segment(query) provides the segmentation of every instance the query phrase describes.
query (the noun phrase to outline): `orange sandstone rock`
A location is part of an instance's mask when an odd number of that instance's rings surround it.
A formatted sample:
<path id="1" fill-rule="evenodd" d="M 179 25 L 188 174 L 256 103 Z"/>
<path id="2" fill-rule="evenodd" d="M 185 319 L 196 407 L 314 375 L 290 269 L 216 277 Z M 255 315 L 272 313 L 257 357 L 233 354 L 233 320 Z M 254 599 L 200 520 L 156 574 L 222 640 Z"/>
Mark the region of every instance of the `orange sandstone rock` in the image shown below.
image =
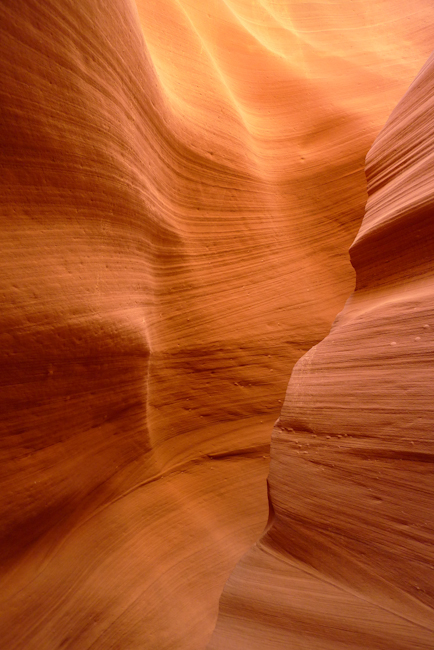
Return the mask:
<path id="1" fill-rule="evenodd" d="M 1 119 L 0 178 L 2 207 L 1 310 L 0 640 L 4 650 L 143 648 L 152 650 L 204 648 L 215 623 L 219 593 L 237 560 L 259 535 L 266 518 L 265 482 L 269 436 L 293 363 L 324 336 L 355 282 L 346 251 L 360 224 L 365 198 L 363 159 L 383 121 L 431 49 L 431 1 L 414 0 L 410 11 L 404 2 L 320 4 L 201 1 L 4 0 L 0 3 Z"/>
<path id="2" fill-rule="evenodd" d="M 431 57 L 398 105 L 367 155 L 368 199 L 365 218 L 350 252 L 357 276 L 356 289 L 337 318 L 328 337 L 310 350 L 294 367 L 281 415 L 274 428 L 269 484 L 270 514 L 269 527 L 257 545 L 244 556 L 227 583 L 221 601 L 220 618 L 209 648 L 283 648 L 330 649 L 342 648 L 434 649 L 434 526 L 431 514 L 434 491 L 433 401 L 434 307 L 432 260 L 434 190 L 432 180 L 434 153 L 434 56 Z"/>

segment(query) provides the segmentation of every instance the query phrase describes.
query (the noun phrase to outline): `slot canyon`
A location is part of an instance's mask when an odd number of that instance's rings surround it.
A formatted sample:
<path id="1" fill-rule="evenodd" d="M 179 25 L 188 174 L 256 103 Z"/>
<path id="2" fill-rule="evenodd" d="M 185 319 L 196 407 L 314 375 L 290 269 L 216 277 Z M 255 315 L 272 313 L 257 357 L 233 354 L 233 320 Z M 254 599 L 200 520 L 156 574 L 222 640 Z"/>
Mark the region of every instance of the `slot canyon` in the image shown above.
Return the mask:
<path id="1" fill-rule="evenodd" d="M 0 352 L 0 650 L 434 650 L 434 53 L 434 5 L 429 0 L 0 0 L 1 339 Z"/>

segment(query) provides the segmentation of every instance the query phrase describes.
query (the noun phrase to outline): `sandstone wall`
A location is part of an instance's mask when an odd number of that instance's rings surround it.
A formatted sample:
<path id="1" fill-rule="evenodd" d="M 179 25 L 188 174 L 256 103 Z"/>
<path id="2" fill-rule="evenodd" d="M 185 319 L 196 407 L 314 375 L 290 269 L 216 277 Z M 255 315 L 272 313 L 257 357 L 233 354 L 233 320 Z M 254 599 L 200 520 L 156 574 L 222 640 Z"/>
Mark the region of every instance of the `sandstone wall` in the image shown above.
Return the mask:
<path id="1" fill-rule="evenodd" d="M 434 188 L 432 181 L 434 153 L 434 56 L 431 57 L 394 111 L 367 156 L 368 200 L 364 220 L 350 252 L 357 276 L 356 288 L 324 341 L 312 348 L 294 367 L 283 408 L 274 429 L 269 480 L 270 522 L 264 537 L 241 560 L 227 584 L 221 602 L 220 618 L 210 648 L 360 648 L 397 649 L 434 648 L 434 529 L 431 511 L 434 492 L 433 383 L 434 302 L 432 265 Z"/>
<path id="2" fill-rule="evenodd" d="M 270 433 L 294 362 L 325 336 L 355 282 L 346 252 L 361 222 L 365 200 L 363 157 L 392 109 L 432 47 L 432 5 L 428 0 L 415 0 L 410 9 L 405 2 L 320 4 L 176 1 L 86 0 L 4 0 L 0 2 L 1 114 L 0 180 L 2 205 L 0 410 L 1 414 L 0 637 L 5 649 L 52 650 L 59 648 L 199 648 L 205 646 L 215 622 L 219 594 L 232 567 L 262 531 L 267 511 L 265 484 Z"/>

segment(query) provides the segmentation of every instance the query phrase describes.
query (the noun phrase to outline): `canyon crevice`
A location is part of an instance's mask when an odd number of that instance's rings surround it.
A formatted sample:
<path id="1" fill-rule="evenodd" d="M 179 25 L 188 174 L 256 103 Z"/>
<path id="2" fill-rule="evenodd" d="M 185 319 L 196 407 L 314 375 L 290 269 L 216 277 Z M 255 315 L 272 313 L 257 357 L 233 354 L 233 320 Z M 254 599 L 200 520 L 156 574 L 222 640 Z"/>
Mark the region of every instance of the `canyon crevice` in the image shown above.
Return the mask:
<path id="1" fill-rule="evenodd" d="M 431 215 L 432 62 L 404 93 L 432 50 L 432 1 L 366 1 L 309 3 L 233 0 L 81 0 L 1 0 L 0 5 L 0 162 L 2 247 L 0 357 L 1 466 L 0 475 L 0 639 L 4 650 L 202 650 L 210 640 L 212 648 L 301 647 L 409 648 L 433 648 L 432 613 L 431 428 Z M 267 532 L 249 552 L 266 525 L 270 435 L 277 417 L 268 487 L 271 511 Z M 307 597 L 294 609 L 292 600 L 303 591 Z"/>
<path id="2" fill-rule="evenodd" d="M 293 370 L 284 405 L 274 429 L 269 480 L 270 520 L 264 536 L 241 560 L 227 584 L 222 598 L 219 623 L 209 648 L 379 648 L 434 648 L 434 527 L 430 509 L 434 494 L 433 466 L 434 456 L 432 384 L 434 379 L 432 362 L 434 301 L 432 269 L 434 242 L 432 235 L 434 134 L 434 54 L 396 107 L 367 156 L 368 200 L 362 225 L 350 252 L 356 272 L 356 289 L 334 323 L 329 335 L 302 357 Z"/>

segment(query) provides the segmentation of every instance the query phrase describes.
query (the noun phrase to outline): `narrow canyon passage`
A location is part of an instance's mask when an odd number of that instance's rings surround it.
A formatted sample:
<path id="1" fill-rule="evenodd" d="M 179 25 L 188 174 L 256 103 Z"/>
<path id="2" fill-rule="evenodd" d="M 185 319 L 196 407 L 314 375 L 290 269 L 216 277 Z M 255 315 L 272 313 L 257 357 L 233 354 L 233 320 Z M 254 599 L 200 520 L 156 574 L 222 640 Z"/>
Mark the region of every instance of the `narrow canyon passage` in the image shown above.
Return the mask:
<path id="1" fill-rule="evenodd" d="M 368 201 L 362 225 L 349 252 L 356 272 L 356 288 L 332 326 L 330 334 L 301 358 L 293 370 L 281 414 L 273 430 L 269 479 L 270 520 L 264 535 L 240 561 L 224 588 L 217 627 L 209 649 L 307 648 L 312 649 L 360 648 L 400 650 L 434 648 L 434 525 L 432 515 L 434 488 L 434 414 L 432 394 L 434 349 L 433 232 L 434 187 L 432 180 L 434 153 L 434 57 L 433 53 L 385 124 L 367 156 Z"/>
<path id="2" fill-rule="evenodd" d="M 355 278 L 348 251 L 362 223 L 366 199 L 365 156 L 387 119 L 432 50 L 432 1 L 415 0 L 410 8 L 401 0 L 323 2 L 203 0 L 0 0 L 1 139 L 0 158 L 2 249 L 1 263 L 0 428 L 0 645 L 6 650 L 188 650 L 204 650 L 216 626 L 220 596 L 235 565 L 262 534 L 268 518 L 267 484 L 273 423 L 293 428 L 297 402 L 281 414 L 291 369 L 302 356 L 323 340 L 354 288 Z M 254 648 L 235 619 L 238 639 L 225 626 L 225 606 L 237 617 L 229 580 L 212 644 Z M 388 176 L 373 156 L 367 179 Z M 357 281 L 367 293 L 375 259 Z M 261 647 L 273 647 L 273 636 L 265 620 Z M 239 576 L 255 549 L 246 555 L 230 580 Z M 364 253 L 357 241 L 352 250 L 354 265 Z M 429 251 L 419 255 L 429 267 Z"/>

